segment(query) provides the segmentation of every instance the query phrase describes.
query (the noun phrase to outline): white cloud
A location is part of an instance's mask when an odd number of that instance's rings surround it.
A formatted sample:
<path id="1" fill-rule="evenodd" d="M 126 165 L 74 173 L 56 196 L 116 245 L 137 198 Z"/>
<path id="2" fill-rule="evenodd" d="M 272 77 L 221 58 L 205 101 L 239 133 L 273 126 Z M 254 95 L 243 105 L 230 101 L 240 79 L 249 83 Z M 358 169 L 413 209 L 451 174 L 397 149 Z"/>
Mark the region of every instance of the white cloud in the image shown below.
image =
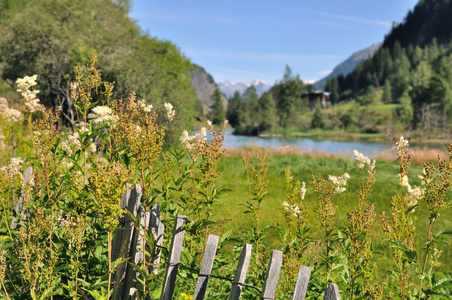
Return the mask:
<path id="1" fill-rule="evenodd" d="M 318 75 L 322 75 L 326 76 L 330 74 L 332 71 L 333 70 L 325 70 L 327 71 L 322 71 L 315 73 Z"/>
<path id="2" fill-rule="evenodd" d="M 391 27 L 392 23 L 387 21 L 377 20 L 359 18 L 351 16 L 342 15 L 338 14 L 334 14 L 326 12 L 310 11 L 308 12 L 329 17 L 350 21 L 351 21 L 363 24 L 368 24 L 382 26 L 387 27 Z"/>

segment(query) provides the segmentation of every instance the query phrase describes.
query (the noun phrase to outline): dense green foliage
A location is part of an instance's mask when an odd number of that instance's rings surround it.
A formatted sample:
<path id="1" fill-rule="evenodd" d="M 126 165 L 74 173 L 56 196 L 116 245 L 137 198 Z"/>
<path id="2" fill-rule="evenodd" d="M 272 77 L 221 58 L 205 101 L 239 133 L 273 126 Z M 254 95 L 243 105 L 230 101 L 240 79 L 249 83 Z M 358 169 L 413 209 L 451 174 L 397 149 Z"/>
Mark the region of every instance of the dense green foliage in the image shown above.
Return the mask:
<path id="1" fill-rule="evenodd" d="M 326 90 L 331 92 L 332 101 L 347 101 L 352 97 L 364 105 L 368 105 L 376 99 L 372 94 L 370 87 L 383 90 L 382 103 L 396 103 L 397 107 L 393 114 L 393 119 L 404 125 L 404 129 L 415 129 L 418 137 L 440 137 L 445 138 L 450 124 L 449 118 L 452 113 L 452 99 L 449 92 L 452 88 L 451 76 L 452 72 L 452 51 L 450 47 L 452 32 L 449 15 L 452 10 L 452 3 L 447 0 L 419 1 L 413 12 L 408 13 L 403 23 L 394 26 L 390 33 L 386 37 L 382 46 L 373 57 L 366 60 L 347 76 L 339 76 L 329 79 L 326 85 Z"/>
<path id="2" fill-rule="evenodd" d="M 160 105 L 169 101 L 180 114 L 175 119 L 174 128 L 191 128 L 197 104 L 196 96 L 192 88 L 189 71 L 193 67 L 191 63 L 173 43 L 156 39 L 143 32 L 127 15 L 130 3 L 126 1 L 103 0 L 99 1 L 45 0 L 22 1 L 23 7 L 17 10 L 18 3 L 4 0 L 0 3 L 16 3 L 2 19 L 0 38 L 0 75 L 3 85 L 10 85 L 19 77 L 29 74 L 37 74 L 39 78 L 40 101 L 47 107 L 62 107 L 63 119 L 66 125 L 76 121 L 73 99 L 70 94 L 70 84 L 75 78 L 73 65 L 81 65 L 90 53 L 97 53 L 99 60 L 98 64 L 104 77 L 115 84 L 114 98 L 124 98 L 134 91 L 138 98 Z"/>

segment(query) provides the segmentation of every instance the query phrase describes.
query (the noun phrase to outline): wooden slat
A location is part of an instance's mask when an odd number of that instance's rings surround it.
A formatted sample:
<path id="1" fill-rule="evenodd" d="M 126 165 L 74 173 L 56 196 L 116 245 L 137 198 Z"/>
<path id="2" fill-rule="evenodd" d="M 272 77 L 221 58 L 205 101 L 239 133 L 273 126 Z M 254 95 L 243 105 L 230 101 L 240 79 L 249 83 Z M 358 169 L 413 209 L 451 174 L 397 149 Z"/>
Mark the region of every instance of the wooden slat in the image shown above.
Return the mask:
<path id="1" fill-rule="evenodd" d="M 25 187 L 26 186 L 22 186 L 21 194 L 16 204 L 15 209 L 16 216 L 14 217 L 13 218 L 10 227 L 12 229 L 16 229 L 19 222 L 26 219 L 26 209 L 24 206 L 24 202 L 23 195 Z M 33 170 L 31 166 L 29 167 L 28 167 L 24 174 L 24 178 L 23 181 L 24 185 L 28 183 L 31 177 L 32 173 Z"/>
<path id="2" fill-rule="evenodd" d="M 251 250 L 252 246 L 249 244 L 245 244 L 240 255 L 239 261 L 237 267 L 233 281 L 230 294 L 229 295 L 229 300 L 239 300 L 241 296 L 243 285 L 244 284 L 251 256 Z"/>
<path id="3" fill-rule="evenodd" d="M 282 265 L 282 251 L 277 250 L 273 250 L 271 256 L 269 266 L 266 277 L 264 285 L 262 292 L 261 299 L 274 299 L 279 276 Z"/>
<path id="4" fill-rule="evenodd" d="M 293 300 L 304 300 L 308 286 L 309 281 L 311 272 L 311 268 L 306 266 L 300 266 L 294 291 Z"/>
<path id="5" fill-rule="evenodd" d="M 333 283 L 331 283 L 328 287 L 326 291 L 324 296 L 324 300 L 340 300 L 339 291 L 337 285 Z"/>
<path id="6" fill-rule="evenodd" d="M 204 299 L 212 269 L 215 256 L 219 240 L 219 237 L 215 235 L 209 235 L 207 243 L 205 249 L 201 266 L 198 276 L 197 285 L 196 283 L 195 292 L 193 298 L 195 300 L 200 300 Z"/>
<path id="7" fill-rule="evenodd" d="M 151 212 L 151 216 L 150 229 L 155 239 L 156 243 L 156 247 L 153 251 L 156 255 L 152 262 L 151 269 L 154 274 L 158 274 L 159 265 L 161 256 L 161 247 L 163 242 L 164 226 L 160 219 L 160 204 L 155 204 L 152 208 Z"/>
<path id="8" fill-rule="evenodd" d="M 178 263 L 180 262 L 181 251 L 185 232 L 182 228 L 183 223 L 187 220 L 187 217 L 182 215 L 178 215 L 174 226 L 173 235 L 168 259 L 166 272 L 162 289 L 161 300 L 171 300 L 174 290 L 178 267 Z"/>
<path id="9" fill-rule="evenodd" d="M 133 236 L 132 243 L 130 262 L 137 266 L 142 266 L 145 262 L 145 255 L 143 249 L 145 246 L 144 232 L 144 228 L 149 227 L 150 217 L 150 212 L 145 212 L 144 208 L 140 206 L 138 212 L 140 219 L 140 228 L 135 227 Z M 135 299 L 137 290 L 142 288 L 137 279 L 142 277 L 139 273 L 134 267 L 128 266 L 126 274 L 126 281 L 124 290 L 123 299 Z"/>
<path id="10" fill-rule="evenodd" d="M 134 224 L 128 215 L 125 213 L 119 220 L 119 227 L 115 230 L 112 242 L 112 262 L 113 262 L 120 258 L 130 257 L 133 237 L 134 233 Z M 121 197 L 120 208 L 128 210 L 133 216 L 137 217 L 142 194 L 141 187 L 137 184 L 133 189 L 127 188 L 126 193 Z M 115 272 L 112 277 L 112 281 L 114 284 L 114 290 L 115 292 L 112 298 L 116 300 L 122 299 L 124 292 L 124 288 L 126 281 L 126 270 L 132 268 L 126 263 L 117 267 Z"/>

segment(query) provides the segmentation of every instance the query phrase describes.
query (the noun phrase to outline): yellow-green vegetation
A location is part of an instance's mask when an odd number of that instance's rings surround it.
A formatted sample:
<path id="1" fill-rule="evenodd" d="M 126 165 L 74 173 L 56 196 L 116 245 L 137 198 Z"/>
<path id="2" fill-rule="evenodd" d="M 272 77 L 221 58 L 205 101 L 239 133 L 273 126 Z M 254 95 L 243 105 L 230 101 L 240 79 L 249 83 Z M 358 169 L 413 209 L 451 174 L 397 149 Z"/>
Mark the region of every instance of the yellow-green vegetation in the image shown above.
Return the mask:
<path id="1" fill-rule="evenodd" d="M 188 217 L 181 263 L 192 268 L 198 268 L 209 233 L 221 236 L 212 274 L 232 278 L 243 243 L 252 244 L 254 253 L 247 276 L 247 283 L 262 288 L 271 248 L 283 250 L 284 262 L 277 293 L 277 299 L 291 299 L 298 269 L 302 263 L 313 268 L 307 297 L 314 300 L 321 297 L 330 282 L 338 284 L 343 299 L 430 299 L 436 297 L 450 298 L 452 281 L 447 260 L 450 251 L 445 245 L 450 235 L 450 197 L 452 162 L 452 145 L 449 159 L 411 167 L 412 159 L 407 140 L 401 137 L 396 145 L 398 162 L 374 161 L 355 151 L 355 159 L 290 156 L 268 156 L 265 151 L 242 151 L 241 157 L 223 157 L 223 129 L 214 130 L 211 121 L 192 137 L 186 131 L 178 132 L 171 126 L 180 116 L 169 101 L 160 109 L 166 113 L 159 117 L 154 106 L 132 93 L 125 99 L 114 98 L 114 84 L 104 80 L 95 65 L 97 57 L 91 54 L 84 67 L 75 67 L 75 81 L 70 84 L 77 119 L 70 128 L 59 132 L 60 112 L 40 105 L 36 87 L 40 77 L 28 76 L 15 81 L 21 93 L 20 111 L 10 108 L 6 99 L 0 100 L 0 109 L 4 163 L 0 173 L 1 188 L 0 271 L 1 297 L 8 299 L 107 299 L 118 289 L 111 278 L 119 264 L 129 264 L 127 256 L 112 262 L 112 239 L 123 211 L 119 208 L 120 197 L 129 185 L 139 183 L 143 192 L 142 206 L 146 213 L 155 202 L 161 205 L 161 216 L 166 225 L 164 246 L 169 247 L 172 224 L 179 213 Z M 142 299 L 159 299 L 164 276 L 151 273 L 150 265 L 155 241 L 148 230 L 142 228 L 145 239 L 142 250 L 144 259 L 139 265 L 129 265 L 138 271 L 136 296 Z M 191 300 L 198 275 L 180 268 L 175 294 Z M 211 299 L 226 299 L 231 285 L 211 279 L 207 297 Z M 241 299 L 256 299 L 259 295 L 255 289 L 245 287 Z M 24 181 L 24 172 L 27 166 L 33 166 L 32 176 Z M 20 196 L 24 201 L 24 210 L 14 211 Z M 167 254 L 164 250 L 161 269 L 165 269 Z M 208 129 L 213 137 L 211 141 L 205 139 Z M 133 216 L 136 225 L 140 224 L 139 216 Z"/>

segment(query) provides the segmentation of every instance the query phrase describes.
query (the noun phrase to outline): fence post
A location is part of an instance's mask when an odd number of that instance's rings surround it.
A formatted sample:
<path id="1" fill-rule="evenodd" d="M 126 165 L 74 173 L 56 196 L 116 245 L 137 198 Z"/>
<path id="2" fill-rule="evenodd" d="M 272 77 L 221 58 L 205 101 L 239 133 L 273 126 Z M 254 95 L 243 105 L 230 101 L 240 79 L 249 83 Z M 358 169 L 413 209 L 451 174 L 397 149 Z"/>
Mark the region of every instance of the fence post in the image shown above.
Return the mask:
<path id="1" fill-rule="evenodd" d="M 308 285 L 310 279 L 311 269 L 310 267 L 305 266 L 301 265 L 299 269 L 297 280 L 295 285 L 294 294 L 292 299 L 295 300 L 304 300 L 305 298 L 306 293 Z"/>
<path id="2" fill-rule="evenodd" d="M 198 278 L 194 293 L 193 300 L 200 300 L 204 299 L 206 292 L 210 275 L 212 269 L 215 256 L 219 240 L 219 237 L 215 235 L 209 235 L 208 240 L 206 245 L 200 270 L 198 276 Z"/>
<path id="3" fill-rule="evenodd" d="M 116 261 L 119 258 L 125 258 L 130 256 L 131 248 L 136 246 L 132 244 L 134 228 L 134 224 L 131 218 L 125 213 L 119 220 L 119 227 L 115 230 L 112 245 L 112 262 Z M 138 184 L 132 189 L 127 187 L 126 193 L 121 197 L 120 208 L 126 208 L 133 216 L 137 216 L 142 194 L 141 188 Z M 122 299 L 124 293 L 124 287 L 126 279 L 126 271 L 131 268 L 126 262 L 118 267 L 112 277 L 114 284 L 115 293 L 112 299 L 117 300 Z M 128 295 L 128 290 L 126 294 Z"/>
<path id="4" fill-rule="evenodd" d="M 163 241 L 164 228 L 165 228 L 164 224 L 160 221 L 160 204 L 156 204 L 152 207 L 151 214 L 150 229 L 156 241 L 154 250 L 153 251 L 156 255 L 152 262 L 152 272 L 157 275 L 159 267 L 159 264 L 161 256 L 161 248 Z"/>
<path id="5" fill-rule="evenodd" d="M 240 255 L 239 261 L 237 267 L 229 296 L 229 300 L 239 300 L 242 292 L 243 284 L 245 283 L 245 279 L 249 265 L 250 260 L 251 256 L 251 250 L 252 246 L 249 244 L 245 244 Z"/>
<path id="6" fill-rule="evenodd" d="M 266 299 L 274 299 L 275 294 L 279 276 L 282 265 L 282 251 L 278 250 L 273 250 L 271 256 L 269 266 L 266 277 L 262 292 L 261 299 L 265 300 Z"/>
<path id="7" fill-rule="evenodd" d="M 162 289 L 161 300 L 171 300 L 174 290 L 176 277 L 177 275 L 178 264 L 180 260 L 181 253 L 183 240 L 185 232 L 182 228 L 183 223 L 187 220 L 187 217 L 182 215 L 178 215 L 174 226 L 173 235 L 169 255 L 168 259 L 166 272 Z"/>
<path id="8" fill-rule="evenodd" d="M 340 298 L 338 288 L 336 284 L 332 283 L 328 286 L 328 287 L 326 291 L 324 296 L 324 300 L 340 300 Z"/>
<path id="9" fill-rule="evenodd" d="M 12 229 L 16 229 L 18 222 L 19 222 L 25 219 L 26 215 L 24 205 L 23 193 L 24 193 L 25 186 L 22 186 L 21 194 L 16 204 L 15 210 L 16 214 L 17 215 L 13 217 L 10 227 Z M 33 170 L 31 166 L 29 167 L 28 167 L 24 174 L 23 185 L 28 184 L 29 180 L 30 180 L 32 173 Z"/>

